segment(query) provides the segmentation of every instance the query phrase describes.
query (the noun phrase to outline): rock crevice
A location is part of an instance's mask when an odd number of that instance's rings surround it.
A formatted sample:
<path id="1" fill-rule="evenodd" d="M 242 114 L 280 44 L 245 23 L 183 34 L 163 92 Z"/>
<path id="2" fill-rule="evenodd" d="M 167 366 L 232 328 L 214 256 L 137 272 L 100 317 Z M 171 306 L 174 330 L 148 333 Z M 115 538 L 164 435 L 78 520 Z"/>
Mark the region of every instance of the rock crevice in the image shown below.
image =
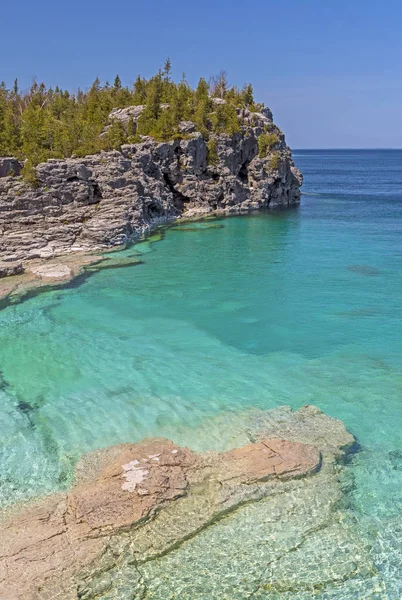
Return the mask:
<path id="1" fill-rule="evenodd" d="M 72 252 L 90 252 L 123 244 L 145 233 L 153 226 L 182 217 L 195 217 L 213 213 L 222 214 L 241 213 L 274 206 L 286 206 L 298 203 L 300 198 L 301 174 L 295 167 L 283 136 L 267 116 L 260 113 L 256 121 L 244 115 L 242 131 L 232 135 L 224 134 L 211 136 L 215 149 L 213 157 L 209 154 L 206 140 L 198 132 L 186 133 L 186 139 L 160 143 L 151 138 L 144 138 L 141 143 L 121 146 L 120 151 L 115 150 L 81 158 L 52 159 L 35 167 L 39 187 L 33 188 L 27 185 L 19 174 L 22 165 L 13 158 L 0 158 L 0 273 L 9 273 L 10 269 L 2 266 L 32 259 L 47 258 Z M 264 127 L 280 133 L 276 135 L 278 140 L 262 159 L 259 155 L 258 140 Z"/>

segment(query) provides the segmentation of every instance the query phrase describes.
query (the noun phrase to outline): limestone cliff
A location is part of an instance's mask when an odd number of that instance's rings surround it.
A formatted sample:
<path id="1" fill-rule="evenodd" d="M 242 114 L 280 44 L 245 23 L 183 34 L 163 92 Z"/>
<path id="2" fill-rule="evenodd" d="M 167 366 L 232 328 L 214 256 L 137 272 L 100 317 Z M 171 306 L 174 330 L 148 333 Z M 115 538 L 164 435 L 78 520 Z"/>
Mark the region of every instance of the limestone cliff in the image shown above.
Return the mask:
<path id="1" fill-rule="evenodd" d="M 212 136 L 209 145 L 191 122 L 181 124 L 185 139 L 160 143 L 151 138 L 143 138 L 141 143 L 122 146 L 120 151 L 111 151 L 81 158 L 53 159 L 36 166 L 38 186 L 34 188 L 24 183 L 19 173 L 22 165 L 12 158 L 0 158 L 0 261 L 11 264 L 33 258 L 44 258 L 76 251 L 91 251 L 127 243 L 157 224 L 178 218 L 213 213 L 221 214 L 246 212 L 257 209 L 298 203 L 300 198 L 301 173 L 294 167 L 290 151 L 281 132 L 273 123 L 271 112 L 267 108 L 260 113 L 251 113 L 246 109 L 239 109 L 242 123 L 241 131 L 231 136 L 224 134 Z M 258 139 L 265 132 L 273 134 L 273 142 L 260 158 Z M 113 117 L 124 120 L 127 116 L 124 109 Z"/>

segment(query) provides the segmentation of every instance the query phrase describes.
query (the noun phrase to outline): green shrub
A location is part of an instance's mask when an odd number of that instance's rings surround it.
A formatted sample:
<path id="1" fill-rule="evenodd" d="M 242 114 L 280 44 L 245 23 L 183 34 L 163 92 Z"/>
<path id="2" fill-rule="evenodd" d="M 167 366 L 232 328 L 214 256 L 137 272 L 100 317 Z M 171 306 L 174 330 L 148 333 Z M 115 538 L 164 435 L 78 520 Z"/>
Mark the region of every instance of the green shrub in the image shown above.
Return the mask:
<path id="1" fill-rule="evenodd" d="M 217 143 L 215 138 L 211 138 L 207 143 L 207 160 L 208 164 L 215 166 L 216 166 L 218 161 L 217 148 Z"/>
<path id="2" fill-rule="evenodd" d="M 22 170 L 21 169 L 21 174 L 25 183 L 34 189 L 39 187 L 40 185 L 35 167 L 30 159 L 27 159 Z"/>
<path id="3" fill-rule="evenodd" d="M 236 111 L 236 107 L 228 102 L 225 104 L 221 104 L 217 105 L 215 111 L 211 115 L 212 130 L 216 133 L 227 133 L 230 135 L 240 132 L 240 125 L 239 118 Z"/>
<path id="4" fill-rule="evenodd" d="M 275 133 L 268 134 L 264 133 L 259 136 L 258 140 L 258 144 L 259 154 L 260 158 L 265 158 L 269 150 L 271 150 L 279 141 L 279 136 Z"/>
<path id="5" fill-rule="evenodd" d="M 107 136 L 107 147 L 115 149 L 120 149 L 121 145 L 127 142 L 127 137 L 123 123 L 114 119 L 108 131 Z"/>
<path id="6" fill-rule="evenodd" d="M 278 170 L 280 163 L 280 156 L 279 152 L 275 151 L 271 156 L 269 160 L 269 165 L 272 170 Z"/>

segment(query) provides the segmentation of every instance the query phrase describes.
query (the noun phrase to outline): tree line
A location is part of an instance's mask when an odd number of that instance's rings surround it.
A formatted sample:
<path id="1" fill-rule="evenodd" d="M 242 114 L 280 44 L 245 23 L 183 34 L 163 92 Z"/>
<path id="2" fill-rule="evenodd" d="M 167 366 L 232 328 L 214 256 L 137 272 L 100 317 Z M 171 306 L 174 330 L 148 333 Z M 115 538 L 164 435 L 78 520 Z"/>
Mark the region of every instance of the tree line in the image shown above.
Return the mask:
<path id="1" fill-rule="evenodd" d="M 237 107 L 247 106 L 254 110 L 262 107 L 254 104 L 252 84 L 246 84 L 240 89 L 229 85 L 225 71 L 208 80 L 201 78 L 196 88 L 191 88 L 184 75 L 178 83 L 172 79 L 170 59 L 150 80 L 139 75 L 131 88 L 123 85 L 118 74 L 112 85 L 108 82 L 103 84 L 97 78 L 86 93 L 80 90 L 74 94 L 60 88 L 46 87 L 44 83 L 34 82 L 27 91 L 21 92 L 17 80 L 11 90 L 7 88 L 3 81 L 0 85 L 0 156 L 15 156 L 28 162 L 31 167 L 50 158 L 64 158 L 73 155 L 81 156 L 119 147 L 122 143 L 137 143 L 142 135 L 149 135 L 160 141 L 167 141 L 180 136 L 179 123 L 186 120 L 194 121 L 197 128 L 207 139 L 211 132 L 232 134 L 240 130 L 240 122 L 236 111 Z M 112 122 L 106 133 L 102 133 L 109 122 L 109 114 L 113 108 L 122 108 L 137 105 L 146 105 L 136 124 L 132 119 L 125 127 L 118 119 Z M 213 97 L 224 99 L 225 103 L 214 102 Z"/>

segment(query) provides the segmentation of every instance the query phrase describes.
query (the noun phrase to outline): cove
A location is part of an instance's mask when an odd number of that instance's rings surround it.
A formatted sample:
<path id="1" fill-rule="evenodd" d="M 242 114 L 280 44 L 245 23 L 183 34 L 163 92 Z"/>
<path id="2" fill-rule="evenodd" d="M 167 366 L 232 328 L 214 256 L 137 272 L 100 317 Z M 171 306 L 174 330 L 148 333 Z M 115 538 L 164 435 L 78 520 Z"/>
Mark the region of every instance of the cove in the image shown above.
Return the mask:
<path id="1" fill-rule="evenodd" d="M 196 450 L 212 449 L 222 451 L 246 443 L 243 415 L 246 410 L 313 404 L 342 421 L 356 435 L 361 448 L 347 468 L 351 478 L 349 506 L 362 528 L 380 531 L 402 515 L 402 442 L 399 425 L 402 418 L 402 289 L 401 282 L 402 252 L 401 151 L 304 151 L 295 153 L 295 161 L 306 177 L 301 208 L 212 221 L 222 228 L 205 224 L 168 228 L 163 241 L 147 241 L 121 252 L 120 256 L 138 256 L 143 263 L 122 269 L 106 269 L 92 275 L 79 286 L 49 291 L 0 311 L 0 353 L 1 503 L 6 505 L 70 486 L 74 465 L 83 452 L 117 443 L 137 441 L 146 437 L 163 436 Z M 398 539 L 388 541 L 390 562 L 400 560 Z"/>

